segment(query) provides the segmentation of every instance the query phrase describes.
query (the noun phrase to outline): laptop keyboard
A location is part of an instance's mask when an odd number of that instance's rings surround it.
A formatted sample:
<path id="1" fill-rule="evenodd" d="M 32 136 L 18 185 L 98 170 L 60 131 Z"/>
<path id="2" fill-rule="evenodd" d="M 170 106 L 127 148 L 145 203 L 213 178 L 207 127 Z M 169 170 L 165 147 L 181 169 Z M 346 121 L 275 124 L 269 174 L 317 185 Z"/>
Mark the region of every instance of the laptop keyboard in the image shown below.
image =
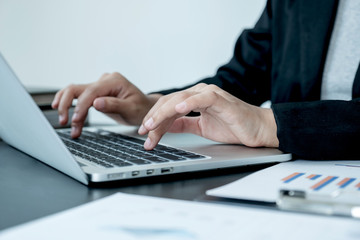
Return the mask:
<path id="1" fill-rule="evenodd" d="M 62 130 L 57 132 L 60 137 L 73 155 L 80 157 L 91 162 L 107 168 L 118 167 L 156 163 L 160 163 L 178 161 L 203 159 L 208 157 L 202 155 L 196 154 L 176 148 L 165 146 L 160 144 L 152 150 L 145 150 L 143 146 L 144 142 L 143 140 L 111 132 L 101 130 L 100 132 L 92 132 L 84 130 L 80 138 L 76 139 L 72 139 L 70 135 L 70 130 Z"/>

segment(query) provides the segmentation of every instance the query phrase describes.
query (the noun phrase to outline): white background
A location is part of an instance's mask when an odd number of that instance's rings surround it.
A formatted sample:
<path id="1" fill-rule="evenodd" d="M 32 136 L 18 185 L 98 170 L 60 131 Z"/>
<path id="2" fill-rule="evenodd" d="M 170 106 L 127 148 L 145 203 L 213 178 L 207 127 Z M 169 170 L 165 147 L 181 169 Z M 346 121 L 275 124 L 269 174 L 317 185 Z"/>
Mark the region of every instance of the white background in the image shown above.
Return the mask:
<path id="1" fill-rule="evenodd" d="M 26 85 L 55 87 L 62 88 L 71 83 L 85 83 L 95 81 L 105 72 L 119 71 L 145 92 L 184 85 L 214 74 L 217 68 L 230 59 L 236 39 L 244 28 L 252 27 L 260 15 L 265 5 L 265 0 L 123 0 L 0 0 L 0 50 L 20 79 Z"/>

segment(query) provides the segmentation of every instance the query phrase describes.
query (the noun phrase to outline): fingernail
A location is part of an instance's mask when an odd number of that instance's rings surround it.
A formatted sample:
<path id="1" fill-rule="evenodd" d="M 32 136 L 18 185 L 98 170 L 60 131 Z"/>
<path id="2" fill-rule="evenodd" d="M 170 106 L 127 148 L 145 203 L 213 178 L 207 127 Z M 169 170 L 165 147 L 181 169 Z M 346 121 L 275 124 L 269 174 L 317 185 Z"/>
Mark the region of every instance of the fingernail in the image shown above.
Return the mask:
<path id="1" fill-rule="evenodd" d="M 71 129 L 71 134 L 72 136 L 76 136 L 78 133 L 78 127 L 73 126 Z"/>
<path id="2" fill-rule="evenodd" d="M 184 102 L 180 102 L 182 103 L 177 104 L 175 107 L 177 111 L 181 111 L 181 112 L 185 110 L 186 108 L 186 103 Z"/>
<path id="3" fill-rule="evenodd" d="M 153 125 L 154 121 L 153 123 L 153 118 L 152 117 L 145 122 L 145 126 L 149 129 L 152 129 Z"/>
<path id="4" fill-rule="evenodd" d="M 54 99 L 51 104 L 52 108 L 54 108 L 55 104 L 56 106 L 57 101 Z"/>
<path id="5" fill-rule="evenodd" d="M 145 134 L 146 130 L 146 128 L 142 125 L 141 125 L 138 131 L 139 134 Z"/>
<path id="6" fill-rule="evenodd" d="M 104 99 L 98 98 L 100 99 L 96 99 L 96 107 L 99 109 L 97 110 L 101 110 L 105 108 L 105 103 Z"/>
<path id="7" fill-rule="evenodd" d="M 151 148 L 151 139 L 149 138 L 147 138 L 144 144 L 144 147 L 148 149 L 149 148 Z"/>
<path id="8" fill-rule="evenodd" d="M 59 123 L 63 123 L 64 119 L 64 116 L 63 115 L 59 115 Z"/>

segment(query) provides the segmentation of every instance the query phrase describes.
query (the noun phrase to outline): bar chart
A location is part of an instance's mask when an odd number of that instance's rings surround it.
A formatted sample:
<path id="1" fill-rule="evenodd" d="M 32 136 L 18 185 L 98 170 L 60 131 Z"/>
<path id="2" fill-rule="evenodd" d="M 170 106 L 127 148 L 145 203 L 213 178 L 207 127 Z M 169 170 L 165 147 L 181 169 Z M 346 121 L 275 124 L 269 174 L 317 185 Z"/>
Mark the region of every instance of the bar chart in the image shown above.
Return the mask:
<path id="1" fill-rule="evenodd" d="M 348 177 L 330 176 L 319 174 L 310 173 L 302 172 L 294 172 L 283 178 L 281 180 L 284 184 L 288 184 L 297 185 L 301 184 L 302 186 L 306 186 L 310 189 L 315 191 L 319 191 L 327 187 L 332 189 L 336 188 L 343 189 L 350 188 L 354 188 L 352 189 L 360 191 L 360 178 Z"/>
<path id="2" fill-rule="evenodd" d="M 208 195 L 219 197 L 224 197 L 238 199 L 253 200 L 258 201 L 275 203 L 279 198 L 279 194 L 284 190 L 310 193 L 311 195 L 323 198 L 339 196 L 352 196 L 348 198 L 360 199 L 360 160 L 355 160 L 347 161 L 343 160 L 339 161 L 324 161 L 296 160 L 275 165 L 249 175 L 234 182 L 207 192 Z"/>

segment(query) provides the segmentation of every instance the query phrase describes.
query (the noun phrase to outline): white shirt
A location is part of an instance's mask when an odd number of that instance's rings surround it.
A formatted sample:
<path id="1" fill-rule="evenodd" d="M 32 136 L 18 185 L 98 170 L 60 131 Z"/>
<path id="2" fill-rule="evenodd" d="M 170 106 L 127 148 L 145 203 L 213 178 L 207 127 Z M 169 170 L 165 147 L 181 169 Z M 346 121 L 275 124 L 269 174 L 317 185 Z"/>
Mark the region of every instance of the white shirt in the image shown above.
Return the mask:
<path id="1" fill-rule="evenodd" d="M 332 34 L 325 64 L 321 92 L 321 99 L 324 100 L 332 99 L 341 100 L 352 100 L 352 88 L 356 72 L 359 65 L 360 57 L 360 0 L 340 0 L 335 21 L 334 28 Z"/>

